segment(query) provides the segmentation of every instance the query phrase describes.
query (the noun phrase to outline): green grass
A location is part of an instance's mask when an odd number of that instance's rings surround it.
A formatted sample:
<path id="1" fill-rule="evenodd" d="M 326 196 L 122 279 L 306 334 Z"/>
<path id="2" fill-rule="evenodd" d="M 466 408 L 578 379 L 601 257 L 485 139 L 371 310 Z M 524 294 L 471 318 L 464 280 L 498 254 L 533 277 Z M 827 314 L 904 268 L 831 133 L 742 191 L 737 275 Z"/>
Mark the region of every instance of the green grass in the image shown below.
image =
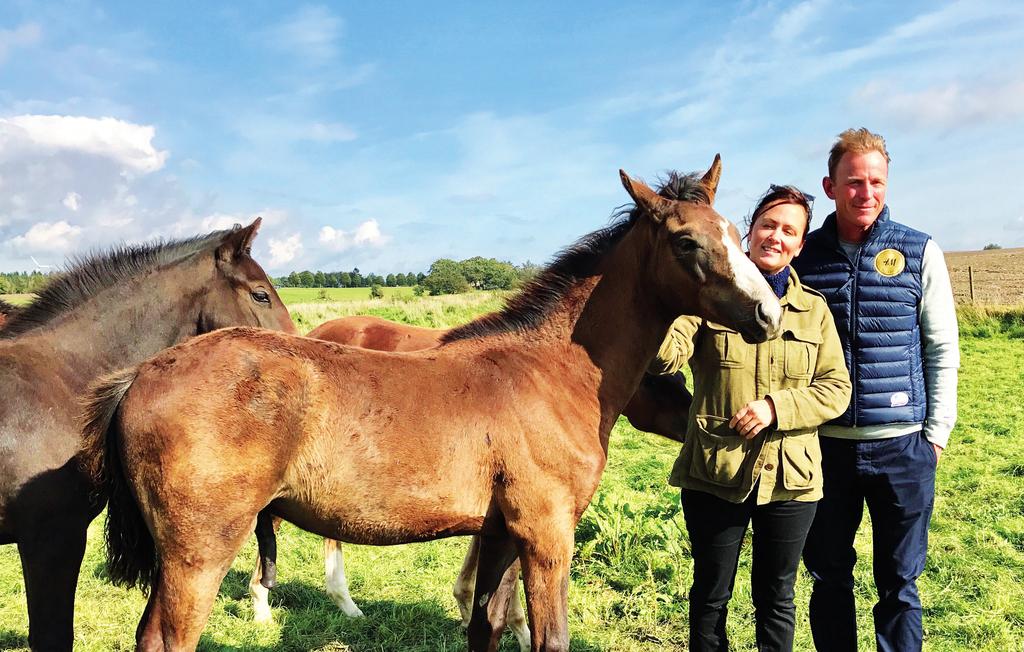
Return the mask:
<path id="1" fill-rule="evenodd" d="M 920 582 L 925 608 L 926 649 L 935 652 L 968 650 L 999 652 L 1024 649 L 1024 445 L 1019 426 L 1024 420 L 1020 389 L 1024 384 L 1024 341 L 998 333 L 963 339 L 959 423 L 940 465 L 928 564 Z M 199 649 L 374 651 L 465 650 L 464 635 L 450 590 L 468 540 L 458 539 L 394 547 L 344 546 L 351 593 L 368 618 L 355 620 L 341 616 L 324 593 L 320 539 L 285 524 L 279 540 L 280 585 L 272 594 L 275 624 L 264 626 L 253 624 L 246 583 L 256 555 L 252 540 L 242 551 L 222 587 Z M 611 437 L 609 463 L 597 495 L 579 525 L 569 598 L 573 650 L 642 651 L 685 649 L 687 592 L 691 578 L 689 548 L 675 492 L 665 482 L 678 445 L 634 430 L 621 418 Z M 77 597 L 76 650 L 132 650 L 133 634 L 145 602 L 140 592 L 111 587 L 104 578 L 100 518 L 93 524 Z M 292 306 L 307 331 L 311 320 L 369 311 L 423 325 L 446 327 L 500 304 L 500 295 L 482 294 L 403 302 L 399 299 Z M 14 546 L 0 546 L 0 650 L 27 648 L 23 587 Z M 731 608 L 729 630 L 735 651 L 754 651 L 750 583 L 750 549 L 744 545 Z M 870 524 L 866 518 L 856 545 L 861 560 L 856 574 L 861 650 L 874 649 L 870 612 L 874 597 L 870 568 Z M 812 650 L 806 612 L 810 583 L 802 571 L 797 586 L 797 650 Z M 501 650 L 518 649 L 507 635 Z"/>
<path id="2" fill-rule="evenodd" d="M 299 303 L 322 301 L 347 301 L 366 300 L 370 299 L 370 287 L 348 288 L 292 288 L 278 288 L 277 291 L 282 300 L 289 305 Z M 398 297 L 413 297 L 412 287 L 380 287 L 385 298 Z"/>

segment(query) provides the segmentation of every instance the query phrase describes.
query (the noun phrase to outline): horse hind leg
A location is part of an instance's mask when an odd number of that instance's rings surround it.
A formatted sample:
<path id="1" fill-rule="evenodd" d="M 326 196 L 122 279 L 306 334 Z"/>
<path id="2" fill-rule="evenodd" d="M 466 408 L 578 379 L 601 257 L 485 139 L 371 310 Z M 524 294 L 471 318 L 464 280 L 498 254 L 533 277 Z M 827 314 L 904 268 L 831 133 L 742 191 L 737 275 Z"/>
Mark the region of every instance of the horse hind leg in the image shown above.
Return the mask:
<path id="1" fill-rule="evenodd" d="M 497 650 L 505 625 L 509 602 L 515 596 L 516 582 L 518 575 L 518 564 L 514 563 L 516 558 L 515 544 L 507 534 L 499 537 L 480 535 L 479 560 L 477 565 L 475 589 L 470 622 L 467 631 L 469 652 L 493 652 Z"/>
<path id="2" fill-rule="evenodd" d="M 258 514 L 255 532 L 258 546 L 258 552 L 256 564 L 250 579 L 249 590 L 253 605 L 254 621 L 260 623 L 272 622 L 272 614 L 269 603 L 269 592 L 276 584 L 276 533 L 280 526 L 281 519 L 272 516 L 268 511 L 264 510 Z"/>
<path id="3" fill-rule="evenodd" d="M 471 618 L 473 598 L 475 588 L 480 546 L 480 535 L 474 535 L 471 540 L 461 568 L 453 587 L 453 595 L 457 603 L 462 618 L 461 627 L 468 627 Z"/>
<path id="4" fill-rule="evenodd" d="M 324 542 L 325 564 L 325 584 L 327 593 L 344 614 L 350 617 L 363 617 L 363 613 L 350 597 L 344 569 L 344 562 L 340 542 L 325 538 Z"/>
<path id="5" fill-rule="evenodd" d="M 520 652 L 531 652 L 531 638 L 526 615 L 519 594 L 519 583 L 520 565 L 517 561 L 510 569 L 513 573 L 513 582 L 510 589 L 511 593 L 506 614 L 506 622 L 508 627 L 513 633 L 519 644 Z"/>
<path id="6" fill-rule="evenodd" d="M 73 642 L 74 603 L 78 577 L 86 545 L 87 523 L 74 522 L 57 524 L 39 520 L 34 525 L 30 533 L 19 536 L 18 549 L 23 569 L 29 620 L 29 645 L 32 650 L 71 650 Z"/>

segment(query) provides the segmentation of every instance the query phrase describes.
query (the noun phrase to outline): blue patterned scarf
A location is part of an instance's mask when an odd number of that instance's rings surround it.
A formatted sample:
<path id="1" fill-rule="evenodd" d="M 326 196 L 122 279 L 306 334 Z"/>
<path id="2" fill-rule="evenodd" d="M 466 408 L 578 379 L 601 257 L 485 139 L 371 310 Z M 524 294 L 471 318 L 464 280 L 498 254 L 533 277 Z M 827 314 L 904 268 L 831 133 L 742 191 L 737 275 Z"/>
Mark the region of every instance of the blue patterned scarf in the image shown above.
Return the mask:
<path id="1" fill-rule="evenodd" d="M 762 274 L 778 298 L 782 298 L 785 294 L 790 274 L 790 268 L 787 266 L 775 274 L 769 274 L 762 272 Z"/>

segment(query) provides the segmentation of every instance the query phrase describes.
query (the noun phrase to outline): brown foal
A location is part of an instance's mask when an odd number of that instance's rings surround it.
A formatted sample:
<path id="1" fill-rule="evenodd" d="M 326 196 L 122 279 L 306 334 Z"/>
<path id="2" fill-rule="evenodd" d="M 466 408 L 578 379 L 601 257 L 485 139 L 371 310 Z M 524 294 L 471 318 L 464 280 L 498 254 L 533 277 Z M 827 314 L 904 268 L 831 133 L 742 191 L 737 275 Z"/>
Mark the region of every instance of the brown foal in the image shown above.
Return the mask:
<path id="1" fill-rule="evenodd" d="M 140 650 L 191 650 L 196 647 L 224 575 L 264 509 L 318 535 L 355 543 L 385 545 L 460 535 L 481 534 L 480 558 L 468 646 L 471 651 L 496 650 L 511 592 L 496 592 L 517 555 L 522 565 L 533 651 L 569 649 L 567 594 L 574 528 L 597 487 L 606 461 L 609 432 L 634 392 L 674 317 L 695 313 L 735 329 L 754 342 L 777 336 L 782 308 L 762 276 L 740 250 L 737 230 L 710 207 L 721 169 L 718 158 L 678 201 L 667 200 L 622 173 L 622 182 L 638 206 L 626 218 L 575 243 L 502 310 L 449 332 L 437 348 L 412 353 L 384 353 L 251 328 L 226 329 L 178 345 L 95 386 L 87 414 L 83 458 L 110 495 L 107 538 L 109 570 L 113 581 L 152 587 L 136 639 Z"/>

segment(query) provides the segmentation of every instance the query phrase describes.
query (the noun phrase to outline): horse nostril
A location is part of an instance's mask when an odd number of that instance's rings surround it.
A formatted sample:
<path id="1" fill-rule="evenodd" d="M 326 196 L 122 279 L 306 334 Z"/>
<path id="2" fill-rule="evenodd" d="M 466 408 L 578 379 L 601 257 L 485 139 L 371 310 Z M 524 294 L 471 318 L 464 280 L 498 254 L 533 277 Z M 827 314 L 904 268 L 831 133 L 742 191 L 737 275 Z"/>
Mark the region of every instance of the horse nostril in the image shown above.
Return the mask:
<path id="1" fill-rule="evenodd" d="M 759 302 L 755 308 L 755 317 L 760 324 L 765 325 L 769 324 L 769 319 L 764 306 L 764 302 Z"/>

